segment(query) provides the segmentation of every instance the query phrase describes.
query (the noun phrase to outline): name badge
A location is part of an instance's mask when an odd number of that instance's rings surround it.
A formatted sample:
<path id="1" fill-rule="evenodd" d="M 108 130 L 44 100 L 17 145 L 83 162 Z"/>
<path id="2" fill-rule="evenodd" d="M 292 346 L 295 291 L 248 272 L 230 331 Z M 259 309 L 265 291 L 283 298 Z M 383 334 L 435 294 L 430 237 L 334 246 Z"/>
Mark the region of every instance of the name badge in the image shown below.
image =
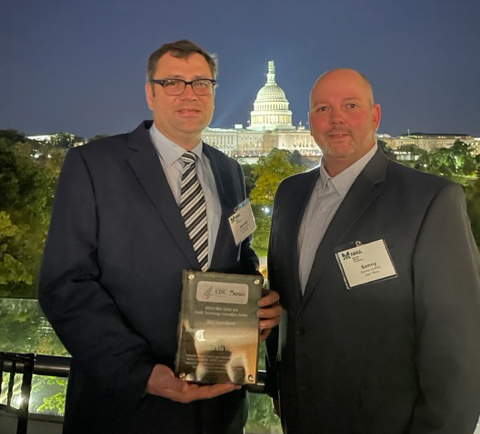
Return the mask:
<path id="1" fill-rule="evenodd" d="M 236 207 L 235 211 L 233 215 L 229 217 L 229 221 L 236 245 L 238 245 L 254 232 L 256 225 L 251 205 L 249 200 L 247 199 Z"/>
<path id="2" fill-rule="evenodd" d="M 342 272 L 347 289 L 373 282 L 390 278 L 396 277 L 397 273 L 386 244 L 385 240 L 382 239 L 362 245 L 358 240 L 355 247 L 335 253 L 337 261 Z"/>

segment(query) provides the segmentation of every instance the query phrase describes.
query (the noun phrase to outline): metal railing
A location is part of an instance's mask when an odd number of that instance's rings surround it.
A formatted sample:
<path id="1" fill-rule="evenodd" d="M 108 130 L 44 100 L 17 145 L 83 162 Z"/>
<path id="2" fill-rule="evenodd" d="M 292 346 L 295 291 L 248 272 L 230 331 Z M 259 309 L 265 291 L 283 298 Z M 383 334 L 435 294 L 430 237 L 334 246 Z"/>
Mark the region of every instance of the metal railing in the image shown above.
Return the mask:
<path id="1" fill-rule="evenodd" d="M 71 364 L 71 357 L 56 356 L 36 354 L 35 359 L 33 374 L 45 376 L 53 376 L 57 377 L 68 378 Z M 257 375 L 257 383 L 254 385 L 246 385 L 245 389 L 252 393 L 264 393 L 265 387 L 266 372 L 261 370 Z M 5 361 L 5 369 L 10 369 L 9 361 Z M 22 367 L 19 367 L 19 372 L 22 372 Z"/>
<path id="2" fill-rule="evenodd" d="M 62 377 L 64 378 L 68 377 L 70 369 L 71 359 L 70 357 L 66 357 L 46 355 L 42 355 L 36 354 L 34 364 L 33 374 L 37 375 Z M 10 369 L 11 361 L 6 360 L 4 363 L 5 370 Z M 17 369 L 18 372 L 22 373 L 24 368 L 20 365 Z"/>

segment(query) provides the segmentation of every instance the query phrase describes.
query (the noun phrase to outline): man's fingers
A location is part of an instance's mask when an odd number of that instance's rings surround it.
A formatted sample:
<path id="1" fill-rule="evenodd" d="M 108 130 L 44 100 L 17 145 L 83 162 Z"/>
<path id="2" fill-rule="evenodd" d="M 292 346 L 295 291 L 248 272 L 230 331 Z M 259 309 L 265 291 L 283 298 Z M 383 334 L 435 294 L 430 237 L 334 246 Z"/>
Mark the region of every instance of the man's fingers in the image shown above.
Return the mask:
<path id="1" fill-rule="evenodd" d="M 277 292 L 270 290 L 264 290 L 264 296 L 260 300 L 258 304 L 260 308 L 257 313 L 258 317 L 260 318 L 259 327 L 261 332 L 260 335 L 260 341 L 264 341 L 270 333 L 271 329 L 279 325 L 281 318 L 283 310 L 279 302 L 279 296 Z"/>
<path id="2" fill-rule="evenodd" d="M 279 301 L 279 295 L 277 292 L 267 289 L 265 289 L 263 293 L 263 297 L 259 300 L 258 305 L 261 307 L 263 307 L 277 304 Z"/>
<path id="3" fill-rule="evenodd" d="M 267 308 L 259 309 L 258 313 L 258 317 L 262 319 L 264 318 L 268 319 L 278 317 L 279 319 L 281 315 L 283 310 L 281 306 L 280 305 L 276 305 L 276 306 L 269 307 Z"/>
<path id="4" fill-rule="evenodd" d="M 227 393 L 231 392 L 240 388 L 241 387 L 233 384 L 198 385 L 196 384 L 185 383 L 184 391 L 179 392 L 171 390 L 166 390 L 164 396 L 172 400 L 183 403 L 188 403 L 197 400 L 208 399 Z"/>
<path id="5" fill-rule="evenodd" d="M 241 387 L 233 384 L 215 384 L 212 385 L 197 386 L 196 390 L 193 391 L 193 395 L 194 399 L 206 399 L 211 398 L 227 393 L 231 392 L 240 388 Z"/>

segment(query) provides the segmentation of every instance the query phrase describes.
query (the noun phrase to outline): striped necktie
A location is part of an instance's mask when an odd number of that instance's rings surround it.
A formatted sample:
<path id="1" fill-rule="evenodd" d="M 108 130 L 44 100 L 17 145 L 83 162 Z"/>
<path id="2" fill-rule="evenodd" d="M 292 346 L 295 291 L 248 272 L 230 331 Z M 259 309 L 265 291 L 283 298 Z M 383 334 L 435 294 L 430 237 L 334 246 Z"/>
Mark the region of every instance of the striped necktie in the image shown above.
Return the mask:
<path id="1" fill-rule="evenodd" d="M 181 156 L 184 166 L 182 172 L 181 185 L 180 211 L 183 218 L 196 255 L 202 271 L 206 271 L 208 267 L 208 232 L 207 221 L 206 204 L 202 188 L 198 179 L 196 171 L 196 155 L 190 151 L 185 153 Z"/>

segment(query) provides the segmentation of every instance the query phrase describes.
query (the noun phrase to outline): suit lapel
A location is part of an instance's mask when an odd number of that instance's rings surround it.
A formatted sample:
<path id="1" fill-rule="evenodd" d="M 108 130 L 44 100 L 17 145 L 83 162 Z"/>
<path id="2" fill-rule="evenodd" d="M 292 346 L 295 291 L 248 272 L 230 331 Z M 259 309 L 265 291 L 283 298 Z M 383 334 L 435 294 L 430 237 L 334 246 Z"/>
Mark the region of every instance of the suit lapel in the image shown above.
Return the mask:
<path id="1" fill-rule="evenodd" d="M 210 268 L 214 269 L 218 267 L 222 259 L 219 255 L 222 251 L 221 244 L 229 243 L 233 246 L 235 244 L 228 221 L 228 219 L 233 213 L 234 208 L 239 204 L 231 200 L 236 196 L 231 193 L 235 191 L 235 186 L 232 185 L 233 177 L 226 165 L 221 163 L 217 158 L 214 152 L 210 152 L 210 147 L 204 143 L 203 151 L 209 160 L 212 169 L 222 211 L 214 250 Z"/>
<path id="2" fill-rule="evenodd" d="M 149 137 L 147 124 L 142 124 L 136 130 L 132 132 L 129 138 L 129 147 L 134 150 L 128 161 L 137 178 L 163 221 L 167 229 L 171 234 L 173 239 L 185 256 L 191 267 L 198 270 L 199 266 L 193 247 L 176 202 L 165 175 L 157 153 Z"/>
<path id="3" fill-rule="evenodd" d="M 386 167 L 388 161 L 381 150 L 379 149 L 355 181 L 334 216 L 324 236 L 316 253 L 312 268 L 298 312 L 299 315 L 318 283 L 325 270 L 325 268 L 334 253 L 334 249 L 343 243 L 357 240 L 345 240 L 344 237 L 352 228 L 356 222 L 378 195 L 381 189 L 376 185 L 384 180 Z"/>
<path id="4" fill-rule="evenodd" d="M 295 312 L 298 308 L 302 298 L 299 278 L 298 265 L 299 258 L 297 244 L 299 232 L 304 213 L 319 176 L 319 170 L 318 167 L 305 174 L 305 178 L 301 179 L 299 186 L 292 197 L 289 197 L 288 218 L 287 226 L 289 230 L 279 235 L 284 239 L 283 246 L 290 246 L 286 253 L 289 257 L 288 263 L 295 264 L 292 268 L 292 281 L 294 285 L 290 294 L 291 298 L 289 301 L 289 309 Z"/>

